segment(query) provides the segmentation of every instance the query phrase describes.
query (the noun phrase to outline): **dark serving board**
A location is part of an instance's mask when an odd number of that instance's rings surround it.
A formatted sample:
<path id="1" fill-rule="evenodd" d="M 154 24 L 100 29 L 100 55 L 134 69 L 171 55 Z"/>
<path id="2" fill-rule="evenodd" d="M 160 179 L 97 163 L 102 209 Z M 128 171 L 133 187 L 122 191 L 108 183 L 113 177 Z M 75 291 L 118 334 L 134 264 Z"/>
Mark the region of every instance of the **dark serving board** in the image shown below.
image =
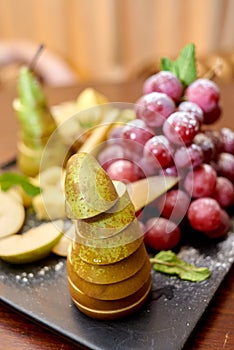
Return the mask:
<path id="1" fill-rule="evenodd" d="M 182 258 L 199 266 L 208 266 L 211 272 L 211 276 L 208 280 L 198 283 L 194 283 L 180 280 L 176 277 L 163 275 L 152 271 L 153 282 L 152 291 L 147 301 L 140 311 L 128 318 L 110 322 L 100 321 L 86 317 L 74 306 L 68 291 L 66 273 L 66 259 L 53 255 L 37 263 L 20 266 L 16 266 L 0 261 L 0 300 L 45 326 L 59 333 L 85 348 L 99 350 L 145 349 L 178 350 L 183 348 L 190 335 L 234 261 L 234 231 L 232 222 L 231 230 L 225 239 L 218 241 L 195 240 L 199 243 L 182 246 L 179 254 Z M 33 217 L 29 217 L 26 226 L 30 227 L 37 224 Z"/>

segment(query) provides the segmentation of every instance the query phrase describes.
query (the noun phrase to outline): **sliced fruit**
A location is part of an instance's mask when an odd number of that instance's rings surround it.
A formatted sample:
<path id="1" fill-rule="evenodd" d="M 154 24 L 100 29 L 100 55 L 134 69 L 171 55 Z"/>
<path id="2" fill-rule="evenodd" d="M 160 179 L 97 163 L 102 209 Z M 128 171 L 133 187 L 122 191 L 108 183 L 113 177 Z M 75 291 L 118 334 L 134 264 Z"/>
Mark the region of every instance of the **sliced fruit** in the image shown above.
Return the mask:
<path id="1" fill-rule="evenodd" d="M 97 105 L 108 103 L 108 101 L 107 97 L 92 88 L 86 88 L 81 92 L 77 98 L 76 102 L 76 106 L 78 111 L 87 109 Z"/>
<path id="2" fill-rule="evenodd" d="M 116 263 L 112 264 L 104 265 L 100 266 L 87 263 L 80 259 L 78 255 L 71 251 L 68 256 L 69 263 L 71 264 L 78 275 L 80 277 L 86 281 L 91 283 L 102 284 L 109 284 L 119 282 L 124 280 L 132 276 L 140 270 L 143 265 L 146 254 L 145 246 L 143 241 L 139 248 L 132 254 L 126 258 Z"/>
<path id="3" fill-rule="evenodd" d="M 72 244 L 72 240 L 66 236 L 64 235 L 63 235 L 56 245 L 52 248 L 52 252 L 57 255 L 65 257 L 67 257 L 68 252 L 69 248 L 71 245 Z"/>
<path id="4" fill-rule="evenodd" d="M 137 291 L 129 296 L 121 299 L 113 300 L 101 300 L 89 297 L 80 290 L 77 285 L 74 285 L 69 279 L 68 284 L 71 295 L 74 301 L 77 302 L 83 306 L 92 309 L 97 312 L 102 311 L 110 312 L 111 313 L 115 310 L 117 310 L 130 307 L 136 303 L 150 290 L 151 284 L 151 279 L 149 278 L 145 284 Z"/>
<path id="5" fill-rule="evenodd" d="M 65 206 L 65 199 L 64 194 L 62 191 L 61 186 L 48 186 L 43 190 L 42 194 L 35 196 L 32 201 L 32 205 L 36 213 L 37 218 L 40 220 L 51 220 L 62 219 L 66 217 Z"/>
<path id="6" fill-rule="evenodd" d="M 127 184 L 128 191 L 136 212 L 141 209 L 145 206 L 170 189 L 178 182 L 178 178 L 173 176 L 154 176 L 143 179 Z"/>
<path id="7" fill-rule="evenodd" d="M 69 278 L 67 279 L 75 285 L 79 286 L 79 288 L 83 293 L 92 298 L 95 298 L 101 300 L 115 300 L 127 297 L 134 293 L 138 290 L 146 283 L 149 278 L 151 267 L 148 257 L 147 256 L 142 267 L 139 271 L 129 278 L 119 282 L 111 284 L 96 284 L 88 282 L 83 279 L 79 277 L 73 266 L 68 263 L 67 268 Z"/>
<path id="8" fill-rule="evenodd" d="M 0 258 L 8 262 L 18 264 L 22 264 L 36 261 L 45 257 L 50 253 L 54 245 L 58 242 L 61 237 L 63 233 L 63 220 L 57 220 L 57 221 L 46 223 L 39 226 L 33 228 L 22 234 L 18 234 L 5 238 L 0 241 Z"/>
<path id="9" fill-rule="evenodd" d="M 103 265 L 114 263 L 120 261 L 124 259 L 136 251 L 142 242 L 143 238 L 141 237 L 125 245 L 121 245 L 108 248 L 95 247 L 87 246 L 77 243 L 73 242 L 73 247 L 75 254 L 78 254 L 81 259 L 85 262 L 92 264 Z"/>
<path id="10" fill-rule="evenodd" d="M 96 248 L 115 248 L 120 246 L 124 246 L 138 239 L 143 237 L 144 233 L 141 228 L 141 227 L 137 218 L 135 218 L 131 223 L 122 230 L 111 236 L 106 238 L 99 238 L 94 233 L 94 238 L 89 238 L 85 237 L 82 233 L 77 231 L 75 235 L 75 225 L 73 228 L 74 235 L 73 236 L 73 240 L 83 245 Z M 66 237 L 71 237 L 66 233 L 65 233 Z"/>
<path id="11" fill-rule="evenodd" d="M 90 218 L 76 221 L 76 225 L 78 232 L 82 232 L 82 235 L 88 238 L 97 238 L 97 239 L 110 237 L 121 231 L 131 223 L 135 218 L 135 209 L 131 201 L 125 184 L 119 181 L 113 181 L 114 185 L 118 194 L 119 198 L 115 205 L 105 212 Z"/>
<path id="12" fill-rule="evenodd" d="M 65 190 L 68 212 L 68 216 L 74 219 L 82 219 L 89 218 L 109 209 L 114 205 L 118 198 L 118 195 L 112 181 L 94 157 L 91 154 L 80 152 L 70 158 L 67 164 L 67 171 L 65 181 Z"/>
<path id="13" fill-rule="evenodd" d="M 24 222 L 25 218 L 25 211 L 23 206 L 18 199 L 11 194 L 7 192 L 4 192 L 0 191 L 0 239 L 14 234 L 18 232 L 21 228 Z"/>

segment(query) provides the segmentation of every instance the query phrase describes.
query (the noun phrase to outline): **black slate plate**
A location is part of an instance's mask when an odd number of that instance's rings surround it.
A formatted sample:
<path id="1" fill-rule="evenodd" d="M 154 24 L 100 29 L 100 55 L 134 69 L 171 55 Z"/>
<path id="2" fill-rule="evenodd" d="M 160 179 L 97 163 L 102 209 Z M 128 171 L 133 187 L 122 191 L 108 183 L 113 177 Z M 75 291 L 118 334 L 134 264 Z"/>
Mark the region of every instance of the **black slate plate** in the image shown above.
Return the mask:
<path id="1" fill-rule="evenodd" d="M 14 266 L 0 261 L 0 288 L 1 300 L 26 315 L 75 342 L 89 349 L 102 350 L 143 349 L 178 350 L 183 348 L 189 336 L 211 300 L 234 261 L 234 231 L 232 226 L 230 232 L 224 240 L 210 242 L 199 240 L 199 246 L 197 243 L 183 246 L 179 253 L 182 258 L 199 266 L 209 266 L 212 275 L 208 280 L 198 283 L 182 281 L 175 277 L 170 277 L 152 271 L 153 281 L 152 291 L 144 307 L 133 316 L 120 320 L 109 322 L 98 321 L 85 316 L 73 305 L 67 288 L 66 269 L 66 260 L 53 255 L 37 263 L 23 266 Z M 34 219 L 29 217 L 28 226 L 37 224 Z"/>

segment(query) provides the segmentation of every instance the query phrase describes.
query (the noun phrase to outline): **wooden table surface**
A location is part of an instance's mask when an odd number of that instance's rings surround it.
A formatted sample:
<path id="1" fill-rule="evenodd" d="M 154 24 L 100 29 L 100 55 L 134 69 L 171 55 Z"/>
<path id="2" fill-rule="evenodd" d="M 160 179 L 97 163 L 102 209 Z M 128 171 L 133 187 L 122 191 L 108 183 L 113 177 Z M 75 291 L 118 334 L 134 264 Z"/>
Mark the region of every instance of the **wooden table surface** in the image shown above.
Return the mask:
<path id="1" fill-rule="evenodd" d="M 222 283 L 216 294 L 197 326 L 186 345 L 185 350 L 217 350 L 221 349 L 230 350 L 234 350 L 234 265 Z M 0 350 L 69 350 L 80 349 L 80 347 L 75 345 L 58 335 L 26 318 L 4 304 L 0 302 Z M 12 107 L 12 103 L 15 93 L 14 89 L 10 90 L 0 90 L 0 164 L 3 164 L 16 156 L 16 146 L 17 124 Z M 110 101 L 119 102 L 128 102 L 133 103 L 141 94 L 142 82 L 133 82 L 113 85 L 107 84 L 103 84 L 91 85 L 96 89 L 107 96 Z M 234 83 L 221 85 L 223 116 L 213 127 L 218 129 L 222 126 L 226 126 L 234 128 Z M 82 84 L 81 86 L 54 88 L 44 88 L 48 97 L 49 104 L 52 105 L 76 98 L 79 92 L 83 90 L 86 86 Z"/>

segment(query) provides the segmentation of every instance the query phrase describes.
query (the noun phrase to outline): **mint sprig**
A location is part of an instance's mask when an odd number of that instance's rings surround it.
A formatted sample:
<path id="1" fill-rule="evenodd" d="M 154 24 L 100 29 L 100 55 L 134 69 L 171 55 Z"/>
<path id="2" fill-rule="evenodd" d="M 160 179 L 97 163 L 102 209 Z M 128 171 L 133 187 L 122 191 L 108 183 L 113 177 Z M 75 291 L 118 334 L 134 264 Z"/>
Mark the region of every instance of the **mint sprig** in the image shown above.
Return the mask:
<path id="1" fill-rule="evenodd" d="M 153 265 L 153 270 L 167 274 L 176 275 L 182 279 L 182 280 L 186 280 L 194 282 L 199 282 L 208 279 L 210 276 L 210 270 L 206 267 L 196 267 L 196 266 L 186 262 L 178 257 L 175 253 L 170 250 L 166 251 L 161 251 L 152 258 L 150 260 Z"/>
<path id="2" fill-rule="evenodd" d="M 1 190 L 6 191 L 7 191 L 12 187 L 16 185 L 17 185 L 21 186 L 25 193 L 30 196 L 33 197 L 39 194 L 40 194 L 41 190 L 38 186 L 33 185 L 27 177 L 17 173 L 10 172 L 6 172 L 0 175 L 0 186 Z"/>
<path id="3" fill-rule="evenodd" d="M 187 86 L 193 82 L 197 77 L 196 61 L 195 54 L 195 46 L 192 42 L 186 46 L 180 51 L 179 55 L 175 61 L 173 61 L 168 58 L 162 58 L 161 61 L 161 65 L 160 63 L 161 70 L 169 71 L 176 75 L 181 82 L 182 82 L 184 86 Z"/>

